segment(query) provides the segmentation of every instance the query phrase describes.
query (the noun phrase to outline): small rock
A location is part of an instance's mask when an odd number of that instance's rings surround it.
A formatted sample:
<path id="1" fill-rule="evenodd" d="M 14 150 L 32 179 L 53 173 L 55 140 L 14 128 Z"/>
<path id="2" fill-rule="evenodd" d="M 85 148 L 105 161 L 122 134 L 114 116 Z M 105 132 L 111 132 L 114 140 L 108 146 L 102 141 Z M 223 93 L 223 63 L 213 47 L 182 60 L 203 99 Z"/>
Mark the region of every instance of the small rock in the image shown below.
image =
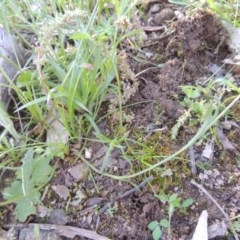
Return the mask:
<path id="1" fill-rule="evenodd" d="M 65 200 L 69 197 L 70 193 L 69 194 L 69 189 L 64 185 L 53 185 L 52 188 L 55 193 L 61 198 Z"/>
<path id="2" fill-rule="evenodd" d="M 208 67 L 208 68 L 210 72 L 210 73 L 214 74 L 217 78 L 223 77 L 225 73 L 224 69 L 220 66 L 219 66 L 216 64 L 210 63 Z"/>
<path id="3" fill-rule="evenodd" d="M 64 225 L 68 222 L 68 218 L 64 210 L 62 209 L 56 209 L 51 212 L 49 222 L 52 224 L 60 225 Z"/>
<path id="4" fill-rule="evenodd" d="M 230 212 L 229 217 L 230 218 L 234 218 L 236 216 L 235 212 Z"/>
<path id="5" fill-rule="evenodd" d="M 208 213 L 205 209 L 201 214 L 198 221 L 195 231 L 193 235 L 192 240 L 207 240 L 208 238 Z"/>
<path id="6" fill-rule="evenodd" d="M 50 211 L 47 207 L 39 205 L 38 207 L 37 205 L 37 215 L 42 218 L 43 218 L 50 215 Z"/>
<path id="7" fill-rule="evenodd" d="M 184 18 L 184 14 L 181 12 L 177 10 L 174 12 L 176 17 L 177 17 L 178 20 L 180 20 Z"/>
<path id="8" fill-rule="evenodd" d="M 73 178 L 74 182 L 78 182 L 84 179 L 88 176 L 88 171 L 89 173 L 88 166 L 86 165 L 87 164 L 81 163 L 73 167 L 71 167 L 68 171 L 69 175 Z"/>
<path id="9" fill-rule="evenodd" d="M 103 198 L 97 197 L 91 197 L 93 198 L 88 198 L 85 203 L 86 208 L 87 207 L 90 207 L 101 203 L 103 200 Z"/>
<path id="10" fill-rule="evenodd" d="M 93 151 L 91 147 L 89 148 L 85 148 L 85 159 L 86 159 L 90 160 L 92 156 L 92 153 Z"/>
<path id="11" fill-rule="evenodd" d="M 175 14 L 173 10 L 169 8 L 165 8 L 154 16 L 153 21 L 155 24 L 156 25 L 160 25 L 164 24 L 165 21 L 169 21 L 173 19 L 175 16 Z"/>
<path id="12" fill-rule="evenodd" d="M 227 226 L 225 222 L 223 220 L 222 222 L 213 224 L 208 227 L 208 238 L 211 239 L 215 238 L 216 237 L 222 237 L 226 235 L 227 231 Z"/>
<path id="13" fill-rule="evenodd" d="M 156 4 L 152 5 L 150 9 L 150 13 L 155 13 L 159 12 L 161 8 L 160 4 Z"/>
<path id="14" fill-rule="evenodd" d="M 205 148 L 204 148 L 201 156 L 202 158 L 208 160 L 206 161 L 211 162 L 213 161 L 214 151 L 214 143 L 213 141 L 209 141 L 205 146 Z"/>

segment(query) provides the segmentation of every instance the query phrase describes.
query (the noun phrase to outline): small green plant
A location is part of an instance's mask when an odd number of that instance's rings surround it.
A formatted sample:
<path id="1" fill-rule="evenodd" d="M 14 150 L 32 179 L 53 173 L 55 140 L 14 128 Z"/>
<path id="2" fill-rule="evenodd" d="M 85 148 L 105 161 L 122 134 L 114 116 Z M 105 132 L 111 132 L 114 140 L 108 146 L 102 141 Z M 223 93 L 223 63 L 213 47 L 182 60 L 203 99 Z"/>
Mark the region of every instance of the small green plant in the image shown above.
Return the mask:
<path id="1" fill-rule="evenodd" d="M 109 214 L 112 218 L 114 215 L 114 214 L 118 209 L 118 204 L 115 202 L 113 205 L 109 204 L 109 207 L 106 212 L 108 213 L 106 214 Z"/>
<path id="2" fill-rule="evenodd" d="M 178 119 L 177 123 L 173 126 L 172 131 L 172 139 L 176 139 L 177 135 L 178 135 L 179 129 L 187 124 L 191 128 L 203 123 L 206 119 L 213 115 L 222 111 L 226 108 L 226 95 L 230 93 L 230 92 L 234 93 L 239 91 L 239 90 L 232 81 L 224 78 L 220 78 L 215 80 L 209 79 L 209 82 L 204 86 L 180 86 L 184 94 L 185 95 L 183 99 L 180 103 L 182 107 L 186 109 L 184 114 Z M 230 112 L 226 112 L 226 116 Z M 218 124 L 216 121 L 216 125 Z"/>
<path id="3" fill-rule="evenodd" d="M 16 173 L 16 179 L 12 183 L 10 187 L 5 188 L 3 192 L 3 196 L 7 201 L 0 204 L 2 206 L 11 203 L 15 203 L 16 205 L 14 212 L 18 220 L 24 222 L 30 214 L 36 214 L 36 205 L 41 204 L 40 197 L 41 197 L 40 190 L 50 179 L 53 169 L 49 164 L 52 158 L 52 154 L 48 151 L 43 155 L 43 150 L 39 149 L 35 150 L 30 147 L 24 156 L 22 160 L 22 165 L 18 169 Z"/>
<path id="4" fill-rule="evenodd" d="M 148 228 L 152 231 L 152 236 L 154 240 L 159 240 L 161 238 L 163 231 L 164 227 L 165 229 L 169 227 L 169 221 L 166 219 L 162 219 L 160 222 L 156 221 L 156 220 L 151 222 L 148 224 Z"/>
<path id="5" fill-rule="evenodd" d="M 240 232 L 240 219 L 237 220 L 232 223 L 232 227 L 235 231 Z"/>
<path id="6" fill-rule="evenodd" d="M 194 10 L 205 9 L 209 9 L 217 15 L 222 19 L 228 22 L 231 22 L 239 28 L 240 22 L 239 1 L 229 0 L 221 0 L 217 1 L 213 0 L 200 0 L 202 1 L 196 0 L 168 0 L 169 3 L 171 3 L 179 5 L 186 6 L 190 7 L 192 13 Z"/>
<path id="7" fill-rule="evenodd" d="M 164 228 L 167 228 L 168 234 L 169 237 L 171 233 L 171 220 L 174 213 L 177 209 L 183 211 L 185 211 L 188 207 L 192 205 L 193 201 L 193 199 L 189 198 L 185 200 L 182 202 L 180 197 L 176 193 L 169 195 L 164 194 L 160 193 L 162 194 L 156 194 L 155 197 L 157 197 L 165 206 L 166 204 L 166 209 L 168 213 L 168 219 L 163 218 L 160 222 L 156 221 L 151 222 L 148 226 L 148 228 L 152 231 L 152 235 L 154 239 L 160 239 L 161 236 Z"/>
<path id="8" fill-rule="evenodd" d="M 231 225 L 229 229 L 229 233 L 230 231 L 233 235 L 234 233 L 234 236 L 238 236 L 238 235 L 240 232 L 240 214 L 236 216 L 231 219 Z"/>
<path id="9" fill-rule="evenodd" d="M 238 28 L 240 24 L 239 1 L 227 0 L 215 1 L 213 0 L 205 0 L 205 1 L 210 9 L 216 13 L 219 17 L 226 21 L 234 23 Z"/>

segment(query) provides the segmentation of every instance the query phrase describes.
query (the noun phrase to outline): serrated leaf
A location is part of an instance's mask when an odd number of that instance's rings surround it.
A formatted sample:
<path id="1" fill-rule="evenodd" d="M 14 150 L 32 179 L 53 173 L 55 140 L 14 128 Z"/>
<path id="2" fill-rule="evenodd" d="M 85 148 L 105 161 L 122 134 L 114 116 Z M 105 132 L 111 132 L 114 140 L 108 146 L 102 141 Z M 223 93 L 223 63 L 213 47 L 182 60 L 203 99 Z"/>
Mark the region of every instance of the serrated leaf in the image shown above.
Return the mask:
<path id="1" fill-rule="evenodd" d="M 29 149 L 22 160 L 21 174 L 22 182 L 22 189 L 24 196 L 27 196 L 29 192 L 32 192 L 34 188 L 34 183 L 31 179 L 33 171 L 34 162 L 33 155 L 34 154 L 33 149 Z"/>
<path id="2" fill-rule="evenodd" d="M 51 156 L 49 156 L 49 157 L 45 155 L 46 156 L 39 156 L 34 159 L 33 169 L 32 174 L 32 180 L 36 186 L 42 185 L 46 183 L 49 179 L 49 177 L 51 174 L 53 170 L 53 168 L 49 165 L 51 158 Z"/>
<path id="3" fill-rule="evenodd" d="M 22 195 L 23 194 L 22 191 L 22 186 L 20 181 L 16 181 L 12 183 L 11 186 L 4 189 L 3 194 L 4 199 L 9 200 L 15 202 L 17 197 Z"/>
<path id="4" fill-rule="evenodd" d="M 194 199 L 188 198 L 190 199 L 186 199 L 181 205 L 182 208 L 186 208 L 192 205 L 194 201 L 192 200 Z"/>
<path id="5" fill-rule="evenodd" d="M 22 165 L 17 172 L 16 176 L 19 180 L 12 183 L 10 187 L 6 188 L 3 193 L 4 198 L 9 201 L 16 203 L 15 214 L 17 218 L 21 221 L 25 221 L 28 216 L 36 213 L 36 204 L 40 204 L 40 193 L 38 188 L 44 185 L 48 181 L 51 174 L 53 170 L 49 163 L 53 155 L 49 154 L 39 156 L 39 155 L 35 154 L 34 150 L 30 148 L 26 153 L 22 160 Z"/>
<path id="6" fill-rule="evenodd" d="M 162 235 L 162 231 L 160 227 L 159 226 L 155 228 L 152 234 L 154 240 L 159 240 L 160 239 Z"/>
<path id="7" fill-rule="evenodd" d="M 159 222 L 157 221 L 153 221 L 148 224 L 148 228 L 153 231 L 159 224 Z"/>
<path id="8" fill-rule="evenodd" d="M 33 149 L 29 149 L 22 160 L 23 166 L 22 164 L 21 171 L 21 179 L 23 180 L 24 186 L 26 191 L 32 191 L 33 187 L 37 187 L 43 185 L 48 181 L 53 169 L 49 164 L 52 157 L 51 155 L 44 155 L 38 156 L 40 155 L 34 155 L 34 153 Z M 18 179 L 19 177 L 19 172 L 18 174 Z"/>
<path id="9" fill-rule="evenodd" d="M 17 205 L 16 206 L 15 212 L 14 212 L 19 221 L 24 222 L 27 218 L 29 215 L 37 213 L 36 212 L 36 204 L 40 203 L 40 198 L 41 196 L 39 192 L 37 191 L 33 193 L 31 193 L 31 195 L 29 197 L 22 199 L 21 200 L 16 202 Z"/>
<path id="10" fill-rule="evenodd" d="M 38 191 L 32 192 L 28 196 L 24 196 L 22 189 L 22 184 L 20 181 L 16 181 L 12 183 L 10 187 L 5 188 L 3 194 L 4 199 L 16 203 L 16 208 L 14 213 L 18 219 L 22 222 L 26 220 L 29 215 L 34 214 L 36 213 L 36 209 L 35 204 L 40 203 L 40 194 Z"/>
<path id="11" fill-rule="evenodd" d="M 48 180 L 52 172 L 52 168 L 49 164 L 50 160 L 51 160 L 51 156 L 41 155 L 42 156 L 36 155 L 34 157 L 34 153 L 33 149 L 29 149 L 22 160 L 21 174 L 22 184 L 22 190 L 24 195 L 27 196 L 29 192 L 33 191 L 35 187 L 38 187 L 45 184 Z"/>

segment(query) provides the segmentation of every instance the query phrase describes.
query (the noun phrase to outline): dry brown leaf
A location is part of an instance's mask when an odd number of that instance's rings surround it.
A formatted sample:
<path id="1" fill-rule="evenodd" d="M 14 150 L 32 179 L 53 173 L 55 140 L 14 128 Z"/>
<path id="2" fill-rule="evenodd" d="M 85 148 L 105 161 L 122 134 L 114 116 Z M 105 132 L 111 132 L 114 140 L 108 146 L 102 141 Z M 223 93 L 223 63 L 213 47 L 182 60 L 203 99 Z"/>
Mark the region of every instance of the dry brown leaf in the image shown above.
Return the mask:
<path id="1" fill-rule="evenodd" d="M 209 162 L 212 162 L 214 154 L 214 141 L 211 141 L 206 144 L 204 149 L 202 153 L 202 157 L 203 157 L 209 160 Z"/>
<path id="2" fill-rule="evenodd" d="M 65 200 L 67 199 L 69 195 L 70 195 L 69 190 L 65 185 L 53 185 L 52 188 L 55 193 L 61 198 Z"/>
<path id="3" fill-rule="evenodd" d="M 229 130 L 233 127 L 240 128 L 240 126 L 234 121 L 229 121 L 225 120 L 227 121 L 222 122 L 222 124 L 221 124 L 224 129 Z"/>
<path id="4" fill-rule="evenodd" d="M 56 108 L 52 100 L 50 100 L 47 104 L 48 109 L 51 111 L 51 115 L 47 120 L 49 127 L 47 131 L 47 138 L 46 142 L 54 144 L 54 146 L 58 144 L 63 144 L 65 145 L 68 141 L 69 137 L 69 133 L 62 122 L 61 121 L 59 110 Z"/>
<path id="5" fill-rule="evenodd" d="M 225 150 L 227 150 L 235 152 L 237 151 L 236 148 L 229 140 L 223 132 L 224 131 L 220 128 L 217 128 L 216 133 L 218 138 L 222 145 Z"/>
<path id="6" fill-rule="evenodd" d="M 68 169 L 68 172 L 71 176 L 75 182 L 78 182 L 84 179 L 88 176 L 89 171 L 87 165 L 83 163 L 81 163 L 77 165 Z"/>
<path id="7" fill-rule="evenodd" d="M 46 217 L 50 215 L 50 209 L 47 208 L 47 207 L 40 205 L 38 206 L 37 207 L 37 215 L 42 218 Z"/>
<path id="8" fill-rule="evenodd" d="M 212 239 L 216 237 L 222 237 L 226 236 L 227 232 L 227 228 L 228 228 L 227 224 L 223 221 L 216 223 L 209 226 L 208 229 L 208 234 L 209 239 Z"/>

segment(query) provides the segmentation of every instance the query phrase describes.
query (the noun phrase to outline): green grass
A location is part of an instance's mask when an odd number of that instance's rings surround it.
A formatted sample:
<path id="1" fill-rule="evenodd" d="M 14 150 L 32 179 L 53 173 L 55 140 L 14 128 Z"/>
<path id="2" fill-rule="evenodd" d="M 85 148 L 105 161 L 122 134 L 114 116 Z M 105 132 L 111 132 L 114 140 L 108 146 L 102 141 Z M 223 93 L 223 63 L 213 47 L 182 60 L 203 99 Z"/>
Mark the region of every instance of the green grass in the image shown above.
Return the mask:
<path id="1" fill-rule="evenodd" d="M 50 114 L 47 105 L 50 100 L 53 102 L 53 108 L 57 108 L 60 113 L 62 121 L 72 137 L 76 137 L 86 132 L 83 128 L 83 122 L 91 118 L 94 122 L 100 106 L 113 79 L 118 75 L 117 58 L 117 49 L 119 44 L 124 38 L 124 29 L 120 31 L 121 23 L 122 19 L 129 16 L 134 5 L 134 1 L 112 1 L 112 7 L 108 7 L 107 1 L 96 1 L 96 4 L 86 1 L 50 1 L 27 1 L 18 3 L 14 1 L 6 1 L 2 4 L 0 20 L 6 24 L 5 28 L 10 29 L 17 35 L 33 54 L 33 63 L 31 69 L 23 69 L 18 81 L 17 85 L 13 87 L 17 93 L 23 105 L 18 108 L 17 111 L 25 109 L 29 112 L 33 122 L 43 121 L 46 117 L 46 113 Z M 74 43 L 73 47 L 66 41 L 70 37 Z M 32 40 L 28 41 L 26 37 L 26 32 L 31 35 Z M 81 113 L 81 118 L 77 113 Z"/>
<path id="2" fill-rule="evenodd" d="M 19 103 L 15 107 L 14 112 L 20 114 L 22 129 L 18 129 L 18 135 L 13 127 L 11 120 L 6 114 L 5 126 L 11 126 L 9 132 L 15 137 L 20 139 L 17 143 L 6 137 L 6 129 L 1 135 L 1 158 L 5 160 L 0 165 L 1 170 L 16 165 L 20 164 L 20 168 L 24 168 L 26 154 L 31 150 L 32 165 L 28 162 L 31 171 L 16 177 L 17 181 L 12 183 L 12 189 L 18 185 L 24 185 L 26 177 L 32 186 L 30 192 L 38 191 L 39 185 L 34 185 L 33 180 L 27 176 L 37 167 L 33 164 L 42 156 L 53 159 L 58 156 L 64 159 L 64 154 L 69 151 L 67 143 L 63 146 L 45 142 L 43 136 L 45 131 L 51 130 L 52 117 L 58 118 L 71 141 L 75 140 L 88 135 L 93 128 L 96 133 L 100 133 L 96 121 L 100 107 L 110 88 L 114 89 L 113 80 L 117 81 L 117 86 L 121 86 L 118 71 L 118 46 L 125 38 L 134 34 L 126 23 L 130 18 L 136 2 L 129 0 L 115 0 L 110 3 L 104 0 L 92 1 L 60 1 L 51 0 L 33 1 L 29 0 L 25 1 L 10 0 L 1 2 L 0 21 L 11 34 L 15 34 L 23 46 L 28 49 L 30 60 L 21 70 L 16 83 L 12 83 L 11 87 L 19 99 Z M 4 205 L 12 201 L 17 204 L 16 216 L 22 221 L 26 217 L 19 213 L 19 204 L 15 199 L 27 197 L 22 190 L 18 196 L 5 195 L 6 202 L 0 205 Z M 109 144 L 109 154 L 113 147 L 117 147 L 122 140 L 105 138 L 97 134 L 100 140 Z M 29 133 L 35 126 L 40 129 L 36 137 L 32 137 Z M 115 90 L 116 99 L 121 99 L 121 88 Z M 121 102 L 119 102 L 118 107 L 121 117 Z M 122 121 L 119 121 L 119 129 L 122 129 Z M 107 160 L 107 156 L 102 168 L 103 171 Z M 35 198 L 33 203 L 37 203 L 39 199 Z M 48 181 L 41 185 L 42 188 Z M 42 151 L 45 147 L 46 152 Z"/>

